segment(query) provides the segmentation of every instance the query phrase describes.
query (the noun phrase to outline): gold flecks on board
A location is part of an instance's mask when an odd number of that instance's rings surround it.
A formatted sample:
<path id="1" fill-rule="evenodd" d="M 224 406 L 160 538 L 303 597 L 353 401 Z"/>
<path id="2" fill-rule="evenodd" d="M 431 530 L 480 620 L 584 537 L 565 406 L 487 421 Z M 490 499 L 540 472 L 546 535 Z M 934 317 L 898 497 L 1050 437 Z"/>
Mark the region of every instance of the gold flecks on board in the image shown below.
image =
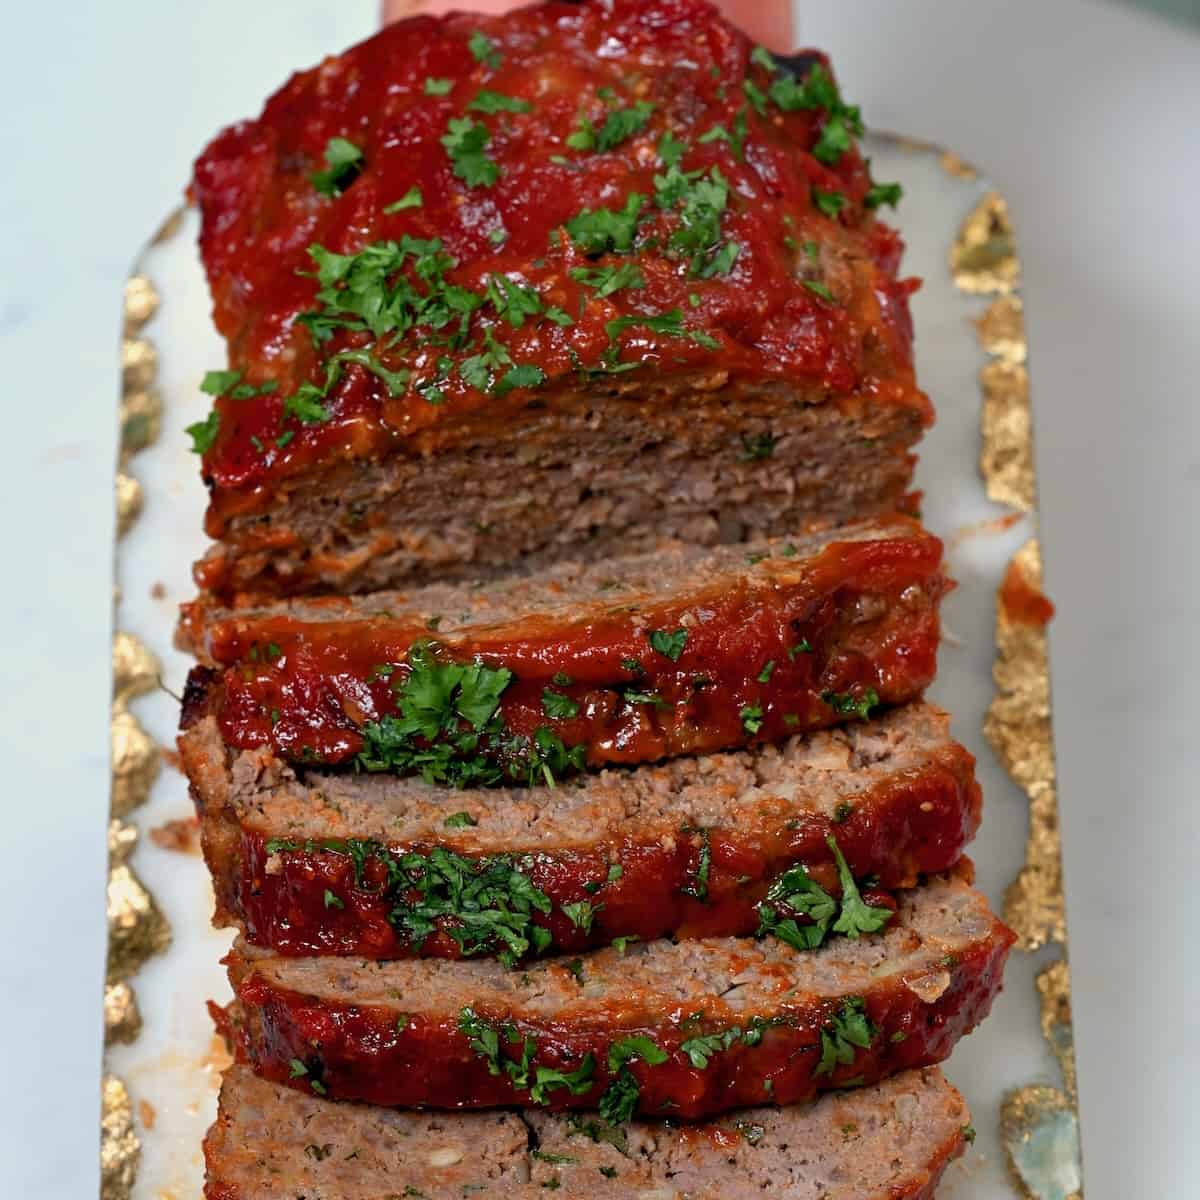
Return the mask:
<path id="1" fill-rule="evenodd" d="M 114 816 L 124 817 L 145 801 L 161 767 L 159 748 L 132 712 L 118 705 L 114 710 L 111 721 L 112 788 L 111 793 L 111 811 Z"/>
<path id="2" fill-rule="evenodd" d="M 987 364 L 980 372 L 983 399 L 980 465 L 988 498 L 1026 512 L 1032 510 L 1036 502 L 1028 373 L 1024 366 L 998 359 Z"/>
<path id="3" fill-rule="evenodd" d="M 1065 960 L 1056 960 L 1037 974 L 1036 983 L 1041 1000 L 1040 1024 L 1044 1037 L 1058 1060 L 1067 1094 L 1073 1102 L 1077 1101 L 1077 1083 L 1071 1007 L 1069 966 Z"/>
<path id="4" fill-rule="evenodd" d="M 143 503 L 143 491 L 137 479 L 124 471 L 118 471 L 116 478 L 116 496 L 117 536 L 121 537 L 126 534 L 142 511 Z"/>
<path id="5" fill-rule="evenodd" d="M 122 341 L 121 356 L 123 394 L 144 390 L 152 386 L 156 378 L 158 362 L 157 350 L 147 338 L 127 338 Z"/>
<path id="6" fill-rule="evenodd" d="M 125 393 L 122 398 L 119 415 L 120 427 L 120 444 L 122 455 L 127 456 L 153 443 L 161 433 L 162 403 L 158 390 L 150 388 Z"/>
<path id="7" fill-rule="evenodd" d="M 159 684 L 160 666 L 154 654 L 134 635 L 124 632 L 119 632 L 114 636 L 112 658 L 113 690 L 113 702 L 124 705 L 134 698 L 152 691 Z"/>
<path id="8" fill-rule="evenodd" d="M 137 829 L 113 819 L 110 823 L 109 838 L 110 867 L 107 894 L 108 948 L 107 982 L 111 984 L 128 979 L 147 959 L 167 948 L 171 939 L 170 928 L 154 900 L 128 864 L 137 840 Z"/>
<path id="9" fill-rule="evenodd" d="M 1045 626 L 1015 619 L 998 603 L 996 624 L 997 656 L 992 670 L 997 692 L 985 717 L 984 732 L 995 753 L 1030 800 L 1030 820 L 1025 865 L 1006 892 L 1004 916 L 1017 934 L 1020 948 L 1032 951 L 1052 941 L 1064 945 L 1066 936 L 1054 763 L 1050 718 L 1050 697 Z M 1011 567 L 1034 593 L 1041 591 L 1041 566 L 1037 541 L 1032 539 L 1016 553 Z"/>
<path id="10" fill-rule="evenodd" d="M 101 1138 L 100 1155 L 101 1175 L 100 1200 L 129 1200 L 140 1160 L 141 1148 L 134 1126 L 132 1104 L 126 1086 L 116 1076 L 106 1075 L 102 1082 Z"/>
<path id="11" fill-rule="evenodd" d="M 1001 1135 L 1010 1172 L 1021 1194 L 1029 1200 L 1082 1200 L 1082 1180 L 1078 1118 L 1074 1105 L 1061 1090 L 1043 1085 L 1030 1085 L 1009 1093 L 1005 1098 L 1001 1110 Z"/>
<path id="12" fill-rule="evenodd" d="M 952 176 L 967 181 L 974 181 L 978 176 L 978 170 L 968 162 L 952 151 L 944 150 L 941 154 L 939 162 L 943 171 Z"/>
<path id="13" fill-rule="evenodd" d="M 159 303 L 157 291 L 149 280 L 144 276 L 134 275 L 127 280 L 125 285 L 123 311 L 125 336 L 133 336 L 150 320 L 157 310 Z"/>
<path id="14" fill-rule="evenodd" d="M 1023 303 L 1019 296 L 1007 295 L 996 298 L 975 322 L 980 344 L 988 354 L 1014 364 L 1025 363 L 1027 356 L 1027 346 L 1024 326 Z"/>
<path id="15" fill-rule="evenodd" d="M 121 982 L 105 986 L 103 1006 L 106 1045 L 121 1043 L 125 1044 L 132 1043 L 141 1032 L 143 1022 L 133 989 L 127 982 Z"/>
<path id="16" fill-rule="evenodd" d="M 951 250 L 950 264 L 957 286 L 964 291 L 974 294 L 1007 294 L 1018 286 L 1020 281 L 1020 266 L 1006 203 L 998 193 L 989 192 L 966 219 Z"/>

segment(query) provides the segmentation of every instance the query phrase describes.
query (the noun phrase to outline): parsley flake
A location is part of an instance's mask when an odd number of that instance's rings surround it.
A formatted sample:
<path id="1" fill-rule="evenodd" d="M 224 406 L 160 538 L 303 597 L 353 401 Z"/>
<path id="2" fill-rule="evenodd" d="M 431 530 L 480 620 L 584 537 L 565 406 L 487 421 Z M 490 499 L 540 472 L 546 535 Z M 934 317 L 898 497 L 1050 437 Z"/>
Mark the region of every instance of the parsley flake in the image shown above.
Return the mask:
<path id="1" fill-rule="evenodd" d="M 453 173 L 470 187 L 489 187 L 495 184 L 501 173 L 497 163 L 486 156 L 486 148 L 490 141 L 490 132 L 486 126 L 469 118 L 450 118 L 448 132 L 440 139 L 453 163 Z"/>
<path id="2" fill-rule="evenodd" d="M 343 137 L 332 137 L 327 143 L 324 155 L 326 169 L 310 174 L 310 180 L 318 193 L 327 196 L 335 196 L 346 190 L 362 170 L 363 153 L 360 149 Z"/>
<path id="3" fill-rule="evenodd" d="M 485 89 L 480 91 L 467 106 L 469 110 L 490 114 L 502 112 L 517 113 L 527 113 L 533 110 L 533 105 L 525 100 Z"/>
<path id="4" fill-rule="evenodd" d="M 494 42 L 481 31 L 477 30 L 472 33 L 468 42 L 468 47 L 476 62 L 494 69 L 498 67 L 502 60 Z"/>
<path id="5" fill-rule="evenodd" d="M 423 206 L 423 197 L 421 189 L 414 185 L 405 195 L 398 200 L 384 207 L 382 211 L 386 215 L 391 215 L 397 212 L 412 208 L 418 208 Z"/>
<path id="6" fill-rule="evenodd" d="M 432 96 L 444 96 L 450 93 L 454 85 L 454 81 L 449 78 L 426 77 L 423 87 L 424 94 Z"/>
<path id="7" fill-rule="evenodd" d="M 214 408 L 204 420 L 192 423 L 186 427 L 185 431 L 192 439 L 191 452 L 204 455 L 213 445 L 219 432 L 220 424 L 220 415 Z"/>
<path id="8" fill-rule="evenodd" d="M 577 716 L 579 709 L 579 704 L 568 696 L 547 687 L 542 692 L 542 708 L 547 718 L 554 720 L 568 720 Z"/>
<path id="9" fill-rule="evenodd" d="M 678 662 L 688 639 L 688 632 L 684 629 L 678 629 L 673 632 L 668 632 L 664 630 L 653 630 L 648 634 L 651 647 L 674 662 Z"/>

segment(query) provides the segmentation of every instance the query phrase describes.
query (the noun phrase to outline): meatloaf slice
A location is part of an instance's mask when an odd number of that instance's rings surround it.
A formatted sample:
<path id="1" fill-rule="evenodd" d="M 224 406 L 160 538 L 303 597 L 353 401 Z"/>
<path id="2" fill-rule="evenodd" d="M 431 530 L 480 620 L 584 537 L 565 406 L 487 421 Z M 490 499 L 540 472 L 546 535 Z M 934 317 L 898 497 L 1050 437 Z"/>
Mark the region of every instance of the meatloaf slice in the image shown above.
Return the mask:
<path id="1" fill-rule="evenodd" d="M 843 890 L 830 839 L 834 838 L 852 879 L 873 878 L 876 888 L 895 889 L 952 866 L 979 825 L 980 797 L 970 753 L 949 738 L 947 714 L 920 702 L 846 729 L 795 736 L 784 744 L 583 776 L 557 787 L 454 790 L 415 779 L 292 769 L 266 751 L 227 751 L 214 718 L 206 717 L 183 733 L 179 745 L 199 813 L 204 850 L 215 884 L 217 925 L 237 925 L 252 944 L 287 955 L 337 954 L 376 958 L 577 952 L 621 938 L 728 936 L 772 930 L 801 942 L 817 934 L 817 919 L 786 902 L 797 891 L 810 909 L 814 884 L 836 898 Z M 798 920 L 805 934 L 779 922 Z M 592 917 L 576 920 L 583 904 Z M 826 930 L 833 913 L 820 914 Z"/>
<path id="2" fill-rule="evenodd" d="M 615 1200 L 637 1196 L 650 1200 L 848 1200 L 931 1200 L 946 1164 L 962 1151 L 970 1117 L 962 1098 L 936 1068 L 908 1071 L 873 1086 L 828 1096 L 804 1107 L 750 1109 L 700 1128 L 665 1122 L 634 1122 L 617 1129 L 590 1118 L 537 1111 L 474 1113 L 407 1112 L 362 1105 L 341 1105 L 274 1084 L 235 1064 L 223 1080 L 217 1119 L 205 1139 L 206 1200 L 380 1200 L 386 1196 L 454 1200 L 473 1195 L 543 1200 L 549 1189 L 568 1200 Z"/>
<path id="3" fill-rule="evenodd" d="M 269 957 L 239 941 L 228 961 L 236 1001 L 231 1015 L 241 1056 L 267 1077 L 330 1097 L 390 1105 L 471 1108 L 511 1105 L 598 1108 L 608 1121 L 625 1120 L 635 1112 L 694 1118 L 748 1104 L 803 1102 L 822 1090 L 878 1080 L 902 1069 L 935 1064 L 986 1015 L 998 988 L 1013 934 L 990 913 L 985 899 L 958 878 L 939 877 L 902 896 L 894 918 L 874 937 L 832 939 L 804 954 L 777 940 L 707 939 L 675 943 L 658 941 L 595 951 L 586 958 L 537 960 L 522 970 L 507 970 L 497 962 Z"/>
<path id="4" fill-rule="evenodd" d="M 802 538 L 710 551 L 678 546 L 653 555 L 551 569 L 538 577 L 473 588 L 438 585 L 412 592 L 291 603 L 264 610 L 192 613 L 190 626 L 211 668 L 193 671 L 184 707 L 184 728 L 211 712 L 231 749 L 269 749 L 288 762 L 409 775 L 459 786 L 551 781 L 587 766 L 641 762 L 768 741 L 866 716 L 874 707 L 915 700 L 934 676 L 939 633 L 938 606 L 947 584 L 941 569 L 942 543 L 905 517 Z"/>
<path id="5" fill-rule="evenodd" d="M 859 110 L 842 99 L 823 55 L 805 54 L 799 76 L 787 73 L 702 0 L 611 0 L 602 4 L 543 3 L 498 18 L 468 14 L 406 20 L 290 79 L 257 117 L 222 132 L 198 159 L 191 190 L 201 212 L 200 248 L 229 361 L 204 382 L 216 406 L 191 429 L 212 499 L 206 527 L 220 545 L 197 569 L 201 586 L 223 595 L 367 591 L 437 576 L 481 578 L 523 564 L 649 548 L 662 534 L 708 543 L 793 531 L 811 517 L 843 519 L 891 509 L 908 488 L 912 449 L 932 413 L 914 378 L 908 298 L 916 283 L 898 278 L 902 241 L 876 214 L 899 194 L 895 185 L 874 185 L 857 145 Z"/>

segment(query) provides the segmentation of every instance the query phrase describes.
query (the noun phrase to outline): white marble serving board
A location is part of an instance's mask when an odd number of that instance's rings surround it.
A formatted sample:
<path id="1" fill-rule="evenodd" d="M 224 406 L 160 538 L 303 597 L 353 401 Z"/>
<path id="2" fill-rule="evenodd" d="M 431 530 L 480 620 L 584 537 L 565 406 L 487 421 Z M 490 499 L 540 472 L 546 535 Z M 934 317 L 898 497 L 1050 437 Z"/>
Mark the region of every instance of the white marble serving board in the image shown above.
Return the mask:
<path id="1" fill-rule="evenodd" d="M 996 592 L 1010 557 L 1033 532 L 1029 517 L 1003 530 L 979 528 L 1008 512 L 986 499 L 977 467 L 981 402 L 977 373 L 985 360 L 970 322 L 986 308 L 986 299 L 966 296 L 954 286 L 947 255 L 960 223 L 991 187 L 985 178 L 969 181 L 943 171 L 937 154 L 871 136 L 867 145 L 876 179 L 900 179 L 906 191 L 898 219 L 908 242 L 905 270 L 925 281 L 913 301 L 919 378 L 938 409 L 938 422 L 922 444 L 918 480 L 926 525 L 947 540 L 949 567 L 959 586 L 946 600 L 940 675 L 930 697 L 954 713 L 954 733 L 976 756 L 985 799 L 983 830 L 971 849 L 981 887 L 996 906 L 1024 862 L 1028 805 L 983 740 L 982 721 L 991 697 Z M 152 1106 L 153 1128 L 140 1128 L 144 1154 L 134 1200 L 196 1200 L 202 1187 L 201 1139 L 214 1114 L 218 1082 L 206 999 L 225 999 L 229 990 L 218 962 L 231 938 L 209 928 L 212 894 L 201 858 L 160 848 L 145 836 L 151 828 L 191 813 L 186 784 L 176 769 L 164 769 L 148 802 L 132 816 L 143 835 L 132 863 L 167 915 L 174 935 L 170 950 L 146 964 L 133 981 L 146 1023 L 135 1044 L 110 1049 L 108 1067 L 125 1080 L 135 1102 Z M 164 431 L 156 444 L 136 455 L 130 468 L 145 488 L 145 511 L 117 548 L 118 628 L 136 634 L 161 659 L 165 688 L 180 693 L 191 661 L 171 646 L 176 606 L 193 595 L 189 566 L 206 548 L 201 526 L 206 497 L 183 427 L 206 414 L 209 401 L 197 388 L 204 371 L 225 365 L 223 345 L 210 324 L 208 295 L 195 250 L 196 216 L 188 212 L 180 232 L 145 252 L 136 266 L 159 290 L 162 307 L 144 332 L 159 348 Z M 1015 1195 L 999 1140 L 999 1107 L 1007 1090 L 1035 1082 L 1059 1084 L 1057 1067 L 1041 1035 L 1034 975 L 1051 955 L 1012 954 L 1003 991 L 987 1024 L 960 1044 L 946 1070 L 969 1101 L 979 1138 L 960 1162 L 951 1167 L 940 1194 L 953 1200 L 1010 1200 Z M 162 746 L 172 746 L 178 705 L 165 690 L 134 701 L 136 715 Z"/>

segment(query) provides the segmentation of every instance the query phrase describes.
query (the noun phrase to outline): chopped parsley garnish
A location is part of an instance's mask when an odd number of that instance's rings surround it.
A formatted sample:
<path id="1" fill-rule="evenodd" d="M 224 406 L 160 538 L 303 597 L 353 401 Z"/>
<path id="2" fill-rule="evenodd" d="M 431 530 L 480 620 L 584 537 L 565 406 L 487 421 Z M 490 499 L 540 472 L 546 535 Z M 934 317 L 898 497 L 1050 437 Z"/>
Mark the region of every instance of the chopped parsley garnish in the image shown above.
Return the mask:
<path id="1" fill-rule="evenodd" d="M 236 370 L 211 370 L 206 372 L 200 385 L 200 390 L 208 395 L 219 396 L 231 390 L 240 380 L 243 372 Z"/>
<path id="2" fill-rule="evenodd" d="M 813 653 L 813 647 L 806 638 L 801 638 L 799 642 L 788 649 L 787 653 L 790 661 L 794 661 L 797 655 L 803 653 Z"/>
<path id="3" fill-rule="evenodd" d="M 561 905 L 562 911 L 571 921 L 574 926 L 586 935 L 591 933 L 596 913 L 599 907 L 593 905 L 588 899 Z"/>
<path id="4" fill-rule="evenodd" d="M 761 45 L 756 45 L 751 52 L 750 61 L 762 67 L 771 74 L 777 73 L 779 68 L 775 58 L 767 48 Z"/>
<path id="5" fill-rule="evenodd" d="M 527 364 L 521 364 L 510 368 L 500 379 L 494 389 L 495 395 L 502 396 L 517 388 L 528 388 L 538 386 L 544 382 L 546 378 L 544 371 L 535 365 Z"/>
<path id="6" fill-rule="evenodd" d="M 485 124 L 465 118 L 450 118 L 447 133 L 440 139 L 453 164 L 453 173 L 470 187 L 489 187 L 495 184 L 500 174 L 500 168 L 496 162 L 487 157 L 486 148 L 490 141 L 491 134 Z"/>
<path id="7" fill-rule="evenodd" d="M 882 928 L 893 915 L 890 909 L 865 905 L 835 838 L 831 836 L 826 839 L 835 856 L 842 893 L 840 902 L 814 880 L 802 864 L 791 868 L 775 881 L 758 907 L 759 925 L 756 935 L 760 937 L 770 934 L 797 950 L 815 949 L 823 944 L 830 932 L 840 933 L 856 940 L 863 932 L 875 932 Z M 812 923 L 800 924 L 792 914 L 804 915 Z"/>
<path id="8" fill-rule="evenodd" d="M 804 280 L 803 285 L 806 289 L 828 302 L 833 302 L 834 298 L 829 288 L 822 282 L 810 280 Z"/>
<path id="9" fill-rule="evenodd" d="M 214 408 L 205 419 L 188 425 L 184 431 L 192 438 L 191 452 L 204 455 L 214 444 L 220 428 L 220 415 Z"/>
<path id="10" fill-rule="evenodd" d="M 575 1164 L 578 1160 L 572 1156 L 542 1151 L 540 1150 L 532 1150 L 531 1157 L 551 1165 Z"/>
<path id="11" fill-rule="evenodd" d="M 490 114 L 502 112 L 517 113 L 527 113 L 533 110 L 533 105 L 525 100 L 485 89 L 480 91 L 467 106 L 469 110 Z"/>
<path id="12" fill-rule="evenodd" d="M 644 101 L 638 101 L 631 107 L 610 112 L 599 129 L 588 119 L 581 120 L 580 127 L 566 139 L 567 145 L 576 150 L 603 153 L 613 149 L 645 127 L 654 110 L 654 104 Z"/>
<path id="13" fill-rule="evenodd" d="M 665 630 L 651 630 L 648 636 L 651 647 L 674 662 L 678 661 L 685 647 L 689 635 L 685 629 L 678 629 L 673 632 L 669 632 Z"/>
<path id="14" fill-rule="evenodd" d="M 577 702 L 565 695 L 547 687 L 542 692 L 542 710 L 549 719 L 558 720 L 572 719 L 578 714 L 579 706 Z"/>
<path id="15" fill-rule="evenodd" d="M 423 90 L 426 95 L 435 96 L 444 96 L 450 93 L 454 85 L 454 80 L 447 78 L 427 77 L 424 82 Z"/>
<path id="16" fill-rule="evenodd" d="M 663 134 L 657 145 L 657 152 L 660 159 L 667 168 L 677 167 L 686 151 L 686 144 L 674 136 L 668 129 Z"/>
<path id="17" fill-rule="evenodd" d="M 492 274 L 489 279 L 485 295 L 499 316 L 515 328 L 520 328 L 527 318 L 539 315 L 543 310 L 543 304 L 537 290 L 503 275 Z"/>
<path id="18" fill-rule="evenodd" d="M 420 774 L 428 782 L 464 786 L 487 786 L 505 781 L 553 784 L 556 778 L 582 768 L 586 749 L 582 744 L 569 748 L 549 728 L 538 728 L 532 737 L 514 734 L 497 712 L 500 696 L 511 680 L 511 672 L 474 663 L 438 662 L 427 643 L 415 643 L 408 653 L 409 671 L 400 681 L 391 681 L 398 698 L 399 716 L 389 716 L 363 726 L 364 747 L 354 762 L 361 770 Z"/>
<path id="19" fill-rule="evenodd" d="M 768 460 L 773 454 L 779 439 L 769 432 L 755 435 L 742 435 L 742 451 L 739 457 L 743 461 Z"/>
<path id="20" fill-rule="evenodd" d="M 566 222 L 567 233 L 579 248 L 587 255 L 595 257 L 607 252 L 628 253 L 632 250 L 637 231 L 640 214 L 646 198 L 638 193 L 631 193 L 620 210 L 604 209 L 584 210 Z"/>
<path id="21" fill-rule="evenodd" d="M 639 267 L 633 262 L 612 266 L 606 266 L 594 268 L 577 267 L 570 270 L 570 277 L 594 289 L 596 298 L 601 299 L 624 289 L 640 289 L 645 287 L 645 279 Z"/>
<path id="22" fill-rule="evenodd" d="M 968 1144 L 974 1144 L 977 1136 L 976 1130 L 970 1123 L 961 1127 L 960 1133 L 964 1141 Z"/>
<path id="23" fill-rule="evenodd" d="M 475 827 L 478 823 L 476 819 L 469 813 L 465 811 L 461 811 L 453 814 L 446 818 L 443 823 L 444 827 L 449 828 L 454 828 Z"/>
<path id="24" fill-rule="evenodd" d="M 748 131 L 746 110 L 743 106 L 736 115 L 734 122 L 734 128 L 732 132 L 723 124 L 718 123 L 708 130 L 697 139 L 700 144 L 706 144 L 719 141 L 728 144 L 734 154 L 739 160 L 744 158 L 744 147 Z"/>
<path id="25" fill-rule="evenodd" d="M 622 1068 L 601 1096 L 598 1103 L 599 1113 L 603 1120 L 611 1125 L 620 1125 L 630 1120 L 636 1110 L 640 1093 L 640 1088 L 636 1078 L 627 1068 Z"/>
<path id="26" fill-rule="evenodd" d="M 699 1069 L 706 1069 L 712 1055 L 728 1048 L 742 1037 L 742 1029 L 736 1026 L 721 1033 L 702 1035 L 685 1040 L 681 1045 L 682 1051 L 687 1054 L 693 1066 Z"/>
<path id="27" fill-rule="evenodd" d="M 296 1078 L 306 1076 L 308 1072 L 307 1068 L 303 1062 L 297 1058 L 290 1059 L 290 1078 Z"/>
<path id="28" fill-rule="evenodd" d="M 706 173 L 695 171 L 685 173 L 673 164 L 665 173 L 654 177 L 656 205 L 663 210 L 679 208 L 680 224 L 669 237 L 669 248 L 691 258 L 691 274 L 704 278 L 728 272 L 738 255 L 737 243 L 721 243 L 721 219 L 727 207 L 729 191 L 727 181 L 716 167 Z"/>
<path id="29" fill-rule="evenodd" d="M 344 902 L 331 890 L 327 888 L 324 891 L 323 903 L 326 909 L 334 908 L 339 909 L 344 909 Z"/>
<path id="30" fill-rule="evenodd" d="M 880 705 L 880 699 L 874 688 L 866 688 L 859 698 L 850 693 L 824 692 L 821 699 L 841 716 L 856 716 L 863 720 L 868 719 L 871 710 Z"/>
<path id="31" fill-rule="evenodd" d="M 818 140 L 813 149 L 814 158 L 827 165 L 834 165 L 853 144 L 853 138 L 864 133 L 859 107 L 845 104 L 830 74 L 821 64 L 817 62 L 800 81 L 788 74 L 778 74 L 769 88 L 770 99 L 783 111 L 824 110 L 827 115 Z"/>
<path id="32" fill-rule="evenodd" d="M 668 1060 L 669 1054 L 650 1038 L 642 1035 L 633 1035 L 621 1039 L 611 1044 L 607 1054 L 608 1070 L 614 1073 L 619 1071 L 631 1060 L 640 1059 L 651 1066 L 660 1065 Z"/>
<path id="33" fill-rule="evenodd" d="M 864 199 L 864 205 L 869 209 L 876 209 L 883 205 L 897 206 L 903 195 L 903 187 L 897 182 L 889 183 L 876 183 L 872 185 Z"/>
<path id="34" fill-rule="evenodd" d="M 815 1075 L 832 1074 L 837 1066 L 853 1065 L 858 1049 L 868 1049 L 879 1032 L 866 1014 L 864 1001 L 859 997 L 851 997 L 844 1001 L 839 1011 L 820 1030 L 821 1054 L 819 1062 L 814 1071 Z"/>
<path id="35" fill-rule="evenodd" d="M 775 669 L 776 664 L 774 660 L 768 660 L 756 677 L 758 682 L 767 683 L 770 679 Z"/>
<path id="36" fill-rule="evenodd" d="M 312 174 L 310 178 L 315 190 L 322 195 L 333 196 L 340 194 L 351 184 L 361 171 L 363 154 L 360 149 L 343 137 L 332 137 L 327 143 L 324 156 L 326 169 Z"/>
<path id="37" fill-rule="evenodd" d="M 865 933 L 875 932 L 884 927 L 893 915 L 892 910 L 886 907 L 874 907 L 867 905 L 864 901 L 835 838 L 831 834 L 826 841 L 834 855 L 837 866 L 842 893 L 840 914 L 832 926 L 833 932 L 844 934 L 853 940 Z"/>
<path id="38" fill-rule="evenodd" d="M 815 188 L 812 194 L 815 205 L 821 213 L 830 218 L 835 218 L 845 206 L 847 202 L 845 195 L 839 192 L 823 192 Z"/>
<path id="39" fill-rule="evenodd" d="M 740 711 L 740 715 L 744 732 L 749 735 L 757 734 L 761 729 L 763 721 L 763 709 L 758 706 L 744 706 Z"/>
<path id="40" fill-rule="evenodd" d="M 414 186 L 398 200 L 384 207 L 382 211 L 386 215 L 391 215 L 397 212 L 412 208 L 418 208 L 423 206 L 423 195 L 419 187 Z"/>
<path id="41" fill-rule="evenodd" d="M 590 1090 L 593 1085 L 595 1061 L 590 1051 L 584 1058 L 578 1068 L 572 1072 L 565 1072 L 556 1068 L 540 1066 L 535 1069 L 535 1079 L 530 1091 L 531 1100 L 536 1104 L 548 1104 L 548 1092 L 566 1087 L 572 1095 L 581 1095 Z"/>
<path id="42" fill-rule="evenodd" d="M 645 328 L 656 333 L 684 338 L 708 349 L 717 349 L 720 345 L 719 341 L 703 331 L 690 328 L 683 324 L 683 315 L 681 310 L 676 309 L 663 313 L 654 315 L 644 314 L 633 314 L 617 318 L 606 323 L 605 328 L 613 348 L 622 333 L 631 328 Z"/>
<path id="43" fill-rule="evenodd" d="M 494 69 L 500 65 L 501 57 L 494 42 L 481 31 L 477 30 L 472 33 L 468 42 L 468 47 L 476 62 Z"/>
<path id="44" fill-rule="evenodd" d="M 743 92 L 754 109 L 761 116 L 766 116 L 768 97 L 751 79 L 745 78 L 742 85 Z"/>

